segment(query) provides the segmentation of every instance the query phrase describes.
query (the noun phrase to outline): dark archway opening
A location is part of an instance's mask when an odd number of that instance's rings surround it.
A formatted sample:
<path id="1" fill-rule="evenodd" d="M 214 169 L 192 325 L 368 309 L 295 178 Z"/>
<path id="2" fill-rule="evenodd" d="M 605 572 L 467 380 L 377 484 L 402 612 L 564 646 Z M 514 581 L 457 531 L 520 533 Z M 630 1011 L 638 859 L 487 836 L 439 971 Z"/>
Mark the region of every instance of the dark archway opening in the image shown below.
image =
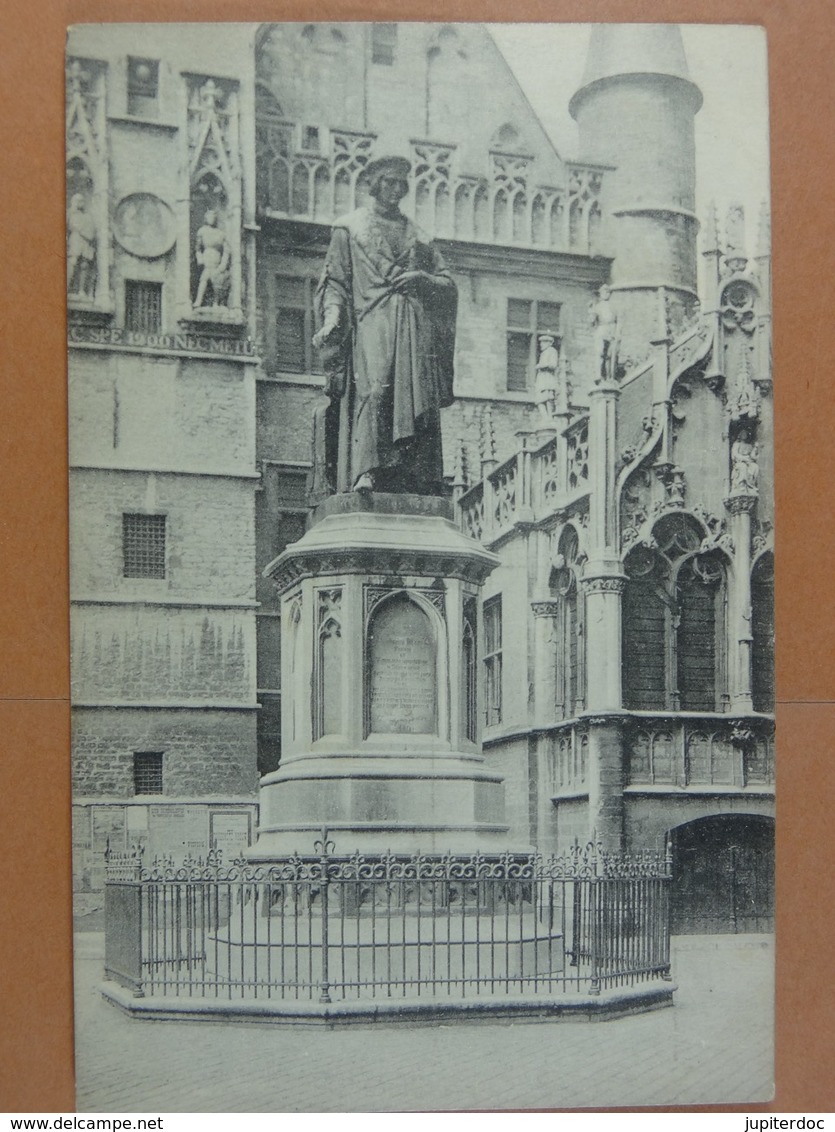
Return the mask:
<path id="1" fill-rule="evenodd" d="M 696 820 L 676 828 L 671 832 L 673 861 L 672 934 L 722 933 L 726 934 L 768 932 L 774 929 L 774 822 L 772 818 L 753 815 L 723 815 Z"/>

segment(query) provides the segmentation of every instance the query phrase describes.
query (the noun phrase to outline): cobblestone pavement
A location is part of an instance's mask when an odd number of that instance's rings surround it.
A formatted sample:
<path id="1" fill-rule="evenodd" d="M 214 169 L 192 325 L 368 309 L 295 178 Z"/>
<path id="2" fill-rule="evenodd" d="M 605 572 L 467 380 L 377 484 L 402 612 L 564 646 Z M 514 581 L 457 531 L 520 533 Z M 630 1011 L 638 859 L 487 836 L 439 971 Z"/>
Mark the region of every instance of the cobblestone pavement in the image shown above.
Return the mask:
<path id="1" fill-rule="evenodd" d="M 772 1093 L 773 1037 L 773 944 L 770 937 L 682 937 L 674 941 L 675 1008 L 604 1022 L 482 1023 L 411 1028 L 373 1027 L 331 1030 L 262 1024 L 153 1022 L 128 1018 L 100 999 L 101 935 L 78 935 L 77 940 L 76 1068 L 79 1112 L 334 1112 L 565 1108 L 767 1101 Z"/>

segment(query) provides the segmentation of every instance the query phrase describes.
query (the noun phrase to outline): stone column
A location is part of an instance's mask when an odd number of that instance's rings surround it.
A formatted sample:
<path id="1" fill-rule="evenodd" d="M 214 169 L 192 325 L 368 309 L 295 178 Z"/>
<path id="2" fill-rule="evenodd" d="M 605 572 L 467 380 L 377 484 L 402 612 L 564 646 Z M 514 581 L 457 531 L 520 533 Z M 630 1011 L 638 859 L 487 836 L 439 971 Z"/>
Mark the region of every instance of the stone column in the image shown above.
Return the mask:
<path id="1" fill-rule="evenodd" d="M 751 602 L 751 516 L 757 502 L 757 494 L 740 492 L 731 494 L 724 502 L 729 515 L 729 526 L 734 548 L 734 575 L 729 594 L 729 689 L 734 710 L 740 712 L 753 711 L 751 658 L 752 650 Z"/>
<path id="2" fill-rule="evenodd" d="M 588 769 L 588 823 L 589 837 L 593 836 L 607 850 L 618 851 L 623 849 L 624 835 L 623 789 L 624 785 L 624 766 L 621 718 L 616 715 L 592 715 L 587 718 L 589 742 Z"/>
<path id="3" fill-rule="evenodd" d="M 534 616 L 535 656 L 534 699 L 534 724 L 538 727 L 549 727 L 555 722 L 556 686 L 556 652 L 557 646 L 556 629 L 559 612 L 559 603 L 551 598 L 530 603 Z"/>
<path id="4" fill-rule="evenodd" d="M 616 494 L 617 443 L 616 412 L 619 389 L 614 381 L 603 381 L 590 392 L 589 445 L 590 491 L 589 518 L 589 555 L 582 580 L 586 598 L 586 706 L 588 711 L 621 710 L 621 599 L 624 583 L 618 545 Z"/>
<path id="5" fill-rule="evenodd" d="M 606 849 L 618 850 L 622 848 L 623 830 L 623 810 L 624 760 L 621 723 L 621 604 L 625 580 L 623 576 L 608 575 L 585 578 L 583 584 L 586 596 L 587 701 L 589 731 L 589 754 L 588 775 L 589 797 L 589 835 L 595 834 Z"/>
<path id="6" fill-rule="evenodd" d="M 604 378 L 590 393 L 589 446 L 590 491 L 589 554 L 582 581 L 585 598 L 586 683 L 586 706 L 589 730 L 588 786 L 589 790 L 589 830 L 607 849 L 621 849 L 623 840 L 623 752 L 620 714 L 622 710 L 621 643 L 621 608 L 625 579 L 620 562 L 616 496 L 617 439 L 616 416 L 619 387 L 614 380 Z"/>

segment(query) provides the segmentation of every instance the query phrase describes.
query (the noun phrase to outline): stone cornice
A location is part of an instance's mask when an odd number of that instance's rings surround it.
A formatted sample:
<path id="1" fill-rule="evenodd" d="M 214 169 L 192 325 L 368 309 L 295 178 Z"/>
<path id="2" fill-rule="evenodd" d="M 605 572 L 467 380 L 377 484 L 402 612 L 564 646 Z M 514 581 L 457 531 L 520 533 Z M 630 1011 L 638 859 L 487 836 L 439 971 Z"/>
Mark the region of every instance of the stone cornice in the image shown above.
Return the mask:
<path id="1" fill-rule="evenodd" d="M 554 281 L 601 284 L 609 280 L 612 259 L 604 256 L 593 257 L 576 253 L 533 248 L 513 245 L 497 245 L 436 238 L 434 243 L 439 248 L 452 271 L 494 271 L 503 275 L 512 274 L 538 277 Z"/>
<path id="2" fill-rule="evenodd" d="M 271 565 L 264 574 L 272 578 L 279 593 L 283 593 L 300 581 L 310 577 L 342 575 L 404 576 L 433 578 L 440 577 L 481 584 L 494 567 L 494 563 L 481 557 L 458 555 L 440 550 L 407 548 L 392 550 L 385 548 L 356 548 L 335 546 L 295 550 L 291 555 Z"/>

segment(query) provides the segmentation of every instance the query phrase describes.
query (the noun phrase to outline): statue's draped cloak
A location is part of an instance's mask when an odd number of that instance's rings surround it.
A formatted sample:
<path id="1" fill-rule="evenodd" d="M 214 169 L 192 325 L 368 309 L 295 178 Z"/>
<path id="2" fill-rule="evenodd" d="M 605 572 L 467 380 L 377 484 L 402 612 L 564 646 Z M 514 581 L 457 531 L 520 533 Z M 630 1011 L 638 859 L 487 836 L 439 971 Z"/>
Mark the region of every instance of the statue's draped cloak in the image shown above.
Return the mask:
<path id="1" fill-rule="evenodd" d="M 318 414 L 315 423 L 313 496 L 349 490 L 360 476 L 372 471 L 377 490 L 443 491 L 443 475 L 439 411 L 453 400 L 453 363 L 457 292 L 440 256 L 405 216 L 391 220 L 363 207 L 336 222 L 316 297 L 318 325 L 334 312 L 338 315 L 337 329 L 322 352 L 329 406 Z M 402 272 L 424 270 L 432 279 L 411 285 L 409 293 L 396 292 L 392 285 Z"/>

